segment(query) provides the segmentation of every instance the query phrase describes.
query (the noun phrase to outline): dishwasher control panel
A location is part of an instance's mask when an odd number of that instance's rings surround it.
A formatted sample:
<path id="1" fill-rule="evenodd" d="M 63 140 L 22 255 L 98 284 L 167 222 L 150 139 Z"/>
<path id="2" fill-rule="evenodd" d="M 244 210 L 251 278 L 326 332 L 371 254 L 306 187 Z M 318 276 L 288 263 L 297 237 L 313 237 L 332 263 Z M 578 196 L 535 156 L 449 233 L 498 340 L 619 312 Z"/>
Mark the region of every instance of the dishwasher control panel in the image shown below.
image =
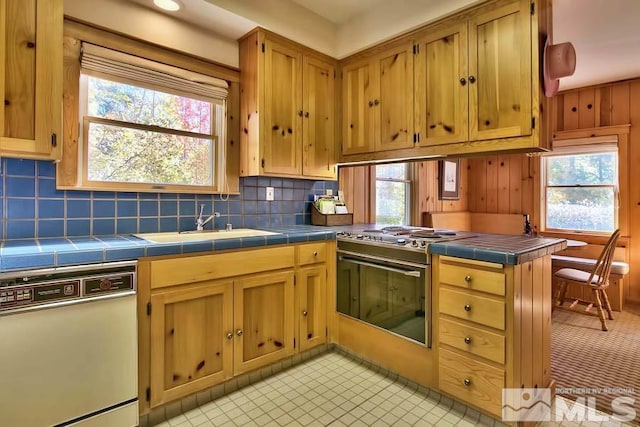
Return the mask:
<path id="1" fill-rule="evenodd" d="M 107 298 L 118 294 L 136 292 L 136 262 L 117 262 L 84 267 L 76 266 L 53 269 L 29 271 L 10 273 L 0 275 L 0 314 L 7 314 L 12 311 L 43 308 L 51 304 L 68 303 L 95 298 Z"/>
<path id="2" fill-rule="evenodd" d="M 4 286 L 0 287 L 0 311 L 7 309 L 28 306 L 45 303 L 55 302 L 73 299 L 80 297 L 80 280 L 63 280 L 65 281 L 43 283 L 30 285 L 22 285 Z"/>

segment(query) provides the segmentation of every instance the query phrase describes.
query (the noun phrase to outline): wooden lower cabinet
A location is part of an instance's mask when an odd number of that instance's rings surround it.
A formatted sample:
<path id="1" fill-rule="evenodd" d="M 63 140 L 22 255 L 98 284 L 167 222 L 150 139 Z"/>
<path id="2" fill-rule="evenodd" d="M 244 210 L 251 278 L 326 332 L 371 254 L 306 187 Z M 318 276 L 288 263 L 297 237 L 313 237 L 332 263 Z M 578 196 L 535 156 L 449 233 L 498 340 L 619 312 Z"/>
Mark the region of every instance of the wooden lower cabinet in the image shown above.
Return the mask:
<path id="1" fill-rule="evenodd" d="M 433 275 L 434 346 L 438 368 L 437 388 L 456 399 L 471 405 L 494 417 L 501 418 L 502 388 L 545 388 L 553 386 L 550 374 L 551 291 L 551 256 L 547 255 L 518 265 L 506 265 L 437 255 L 432 257 Z"/>
<path id="2" fill-rule="evenodd" d="M 237 280 L 234 284 L 234 328 L 235 332 L 234 361 L 234 374 L 238 375 L 274 362 L 294 353 L 294 328 L 293 317 L 294 295 L 294 271 L 289 271 L 275 273 L 270 273 Z"/>
<path id="3" fill-rule="evenodd" d="M 233 375 L 233 340 L 228 339 L 228 334 L 232 334 L 233 320 L 233 283 L 229 281 L 217 282 L 213 281 L 190 286 L 179 290 L 158 293 L 151 296 L 152 311 L 151 316 L 150 403 L 152 407 L 162 404 L 223 381 Z"/>
<path id="4" fill-rule="evenodd" d="M 318 345 L 326 343 L 327 339 L 327 306 L 326 301 L 327 289 L 326 285 L 327 271 L 326 266 L 322 265 L 299 269 L 296 273 L 296 290 L 297 294 L 296 307 L 296 315 L 299 316 L 299 330 L 297 335 L 299 338 L 299 351 L 305 351 Z"/>
<path id="5" fill-rule="evenodd" d="M 140 410 L 143 415 L 151 409 L 188 396 L 240 375 L 269 365 L 285 358 L 327 342 L 327 278 L 335 253 L 335 242 L 324 242 L 235 251 L 225 253 L 182 257 L 161 257 L 140 260 L 138 270 L 139 354 Z M 240 265 L 246 259 L 252 259 L 250 264 Z"/>

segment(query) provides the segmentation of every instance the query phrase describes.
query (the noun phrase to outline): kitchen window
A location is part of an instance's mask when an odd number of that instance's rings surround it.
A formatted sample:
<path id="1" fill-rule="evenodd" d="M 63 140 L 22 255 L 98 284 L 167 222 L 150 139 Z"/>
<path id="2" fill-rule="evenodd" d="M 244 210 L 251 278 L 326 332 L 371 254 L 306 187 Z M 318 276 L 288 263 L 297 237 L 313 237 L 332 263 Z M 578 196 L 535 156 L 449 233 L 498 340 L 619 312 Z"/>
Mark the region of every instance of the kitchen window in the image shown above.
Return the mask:
<path id="1" fill-rule="evenodd" d="M 617 143 L 609 138 L 602 141 L 585 140 L 581 141 L 554 141 L 554 151 L 542 158 L 545 214 L 545 230 L 565 232 L 609 233 L 617 228 L 618 200 L 618 152 Z"/>
<path id="2" fill-rule="evenodd" d="M 375 200 L 376 224 L 402 225 L 408 225 L 410 218 L 411 184 L 412 180 L 412 168 L 409 163 L 397 163 L 397 164 L 375 165 Z"/>
<path id="3" fill-rule="evenodd" d="M 80 86 L 81 146 L 82 180 L 87 187 L 111 189 L 190 191 L 199 192 L 217 192 L 223 171 L 224 145 L 227 87 L 225 81 L 86 43 L 82 47 Z"/>

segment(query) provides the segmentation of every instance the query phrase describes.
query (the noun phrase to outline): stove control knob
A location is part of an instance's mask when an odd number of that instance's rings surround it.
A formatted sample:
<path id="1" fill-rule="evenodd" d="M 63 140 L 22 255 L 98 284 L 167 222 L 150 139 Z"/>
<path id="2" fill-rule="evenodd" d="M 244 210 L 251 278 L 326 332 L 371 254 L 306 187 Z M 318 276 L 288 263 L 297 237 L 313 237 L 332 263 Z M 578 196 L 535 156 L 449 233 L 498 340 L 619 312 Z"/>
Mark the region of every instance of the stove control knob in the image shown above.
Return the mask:
<path id="1" fill-rule="evenodd" d="M 419 246 L 417 239 L 416 241 L 415 239 L 411 241 L 411 246 L 414 247 L 418 247 L 418 244 Z"/>
<path id="2" fill-rule="evenodd" d="M 364 236 L 360 234 L 359 233 L 356 237 L 356 239 L 362 239 L 360 240 L 364 239 Z"/>
<path id="3" fill-rule="evenodd" d="M 424 248 L 425 247 L 427 246 L 427 242 L 423 240 L 421 241 L 420 242 L 420 247 Z"/>
<path id="4" fill-rule="evenodd" d="M 407 244 L 406 239 L 401 238 L 396 240 L 396 244 L 401 245 Z"/>

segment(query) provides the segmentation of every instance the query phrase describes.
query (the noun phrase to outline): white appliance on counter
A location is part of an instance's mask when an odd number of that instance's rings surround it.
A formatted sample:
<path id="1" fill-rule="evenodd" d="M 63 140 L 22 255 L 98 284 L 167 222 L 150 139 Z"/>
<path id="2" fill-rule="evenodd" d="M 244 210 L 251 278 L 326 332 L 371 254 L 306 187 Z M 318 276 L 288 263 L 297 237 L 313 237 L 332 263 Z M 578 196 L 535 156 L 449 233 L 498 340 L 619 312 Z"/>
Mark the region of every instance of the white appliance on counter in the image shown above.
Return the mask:
<path id="1" fill-rule="evenodd" d="M 136 282 L 136 262 L 133 261 L 0 274 L 0 426 L 41 427 L 47 426 L 124 427 L 138 426 Z"/>

